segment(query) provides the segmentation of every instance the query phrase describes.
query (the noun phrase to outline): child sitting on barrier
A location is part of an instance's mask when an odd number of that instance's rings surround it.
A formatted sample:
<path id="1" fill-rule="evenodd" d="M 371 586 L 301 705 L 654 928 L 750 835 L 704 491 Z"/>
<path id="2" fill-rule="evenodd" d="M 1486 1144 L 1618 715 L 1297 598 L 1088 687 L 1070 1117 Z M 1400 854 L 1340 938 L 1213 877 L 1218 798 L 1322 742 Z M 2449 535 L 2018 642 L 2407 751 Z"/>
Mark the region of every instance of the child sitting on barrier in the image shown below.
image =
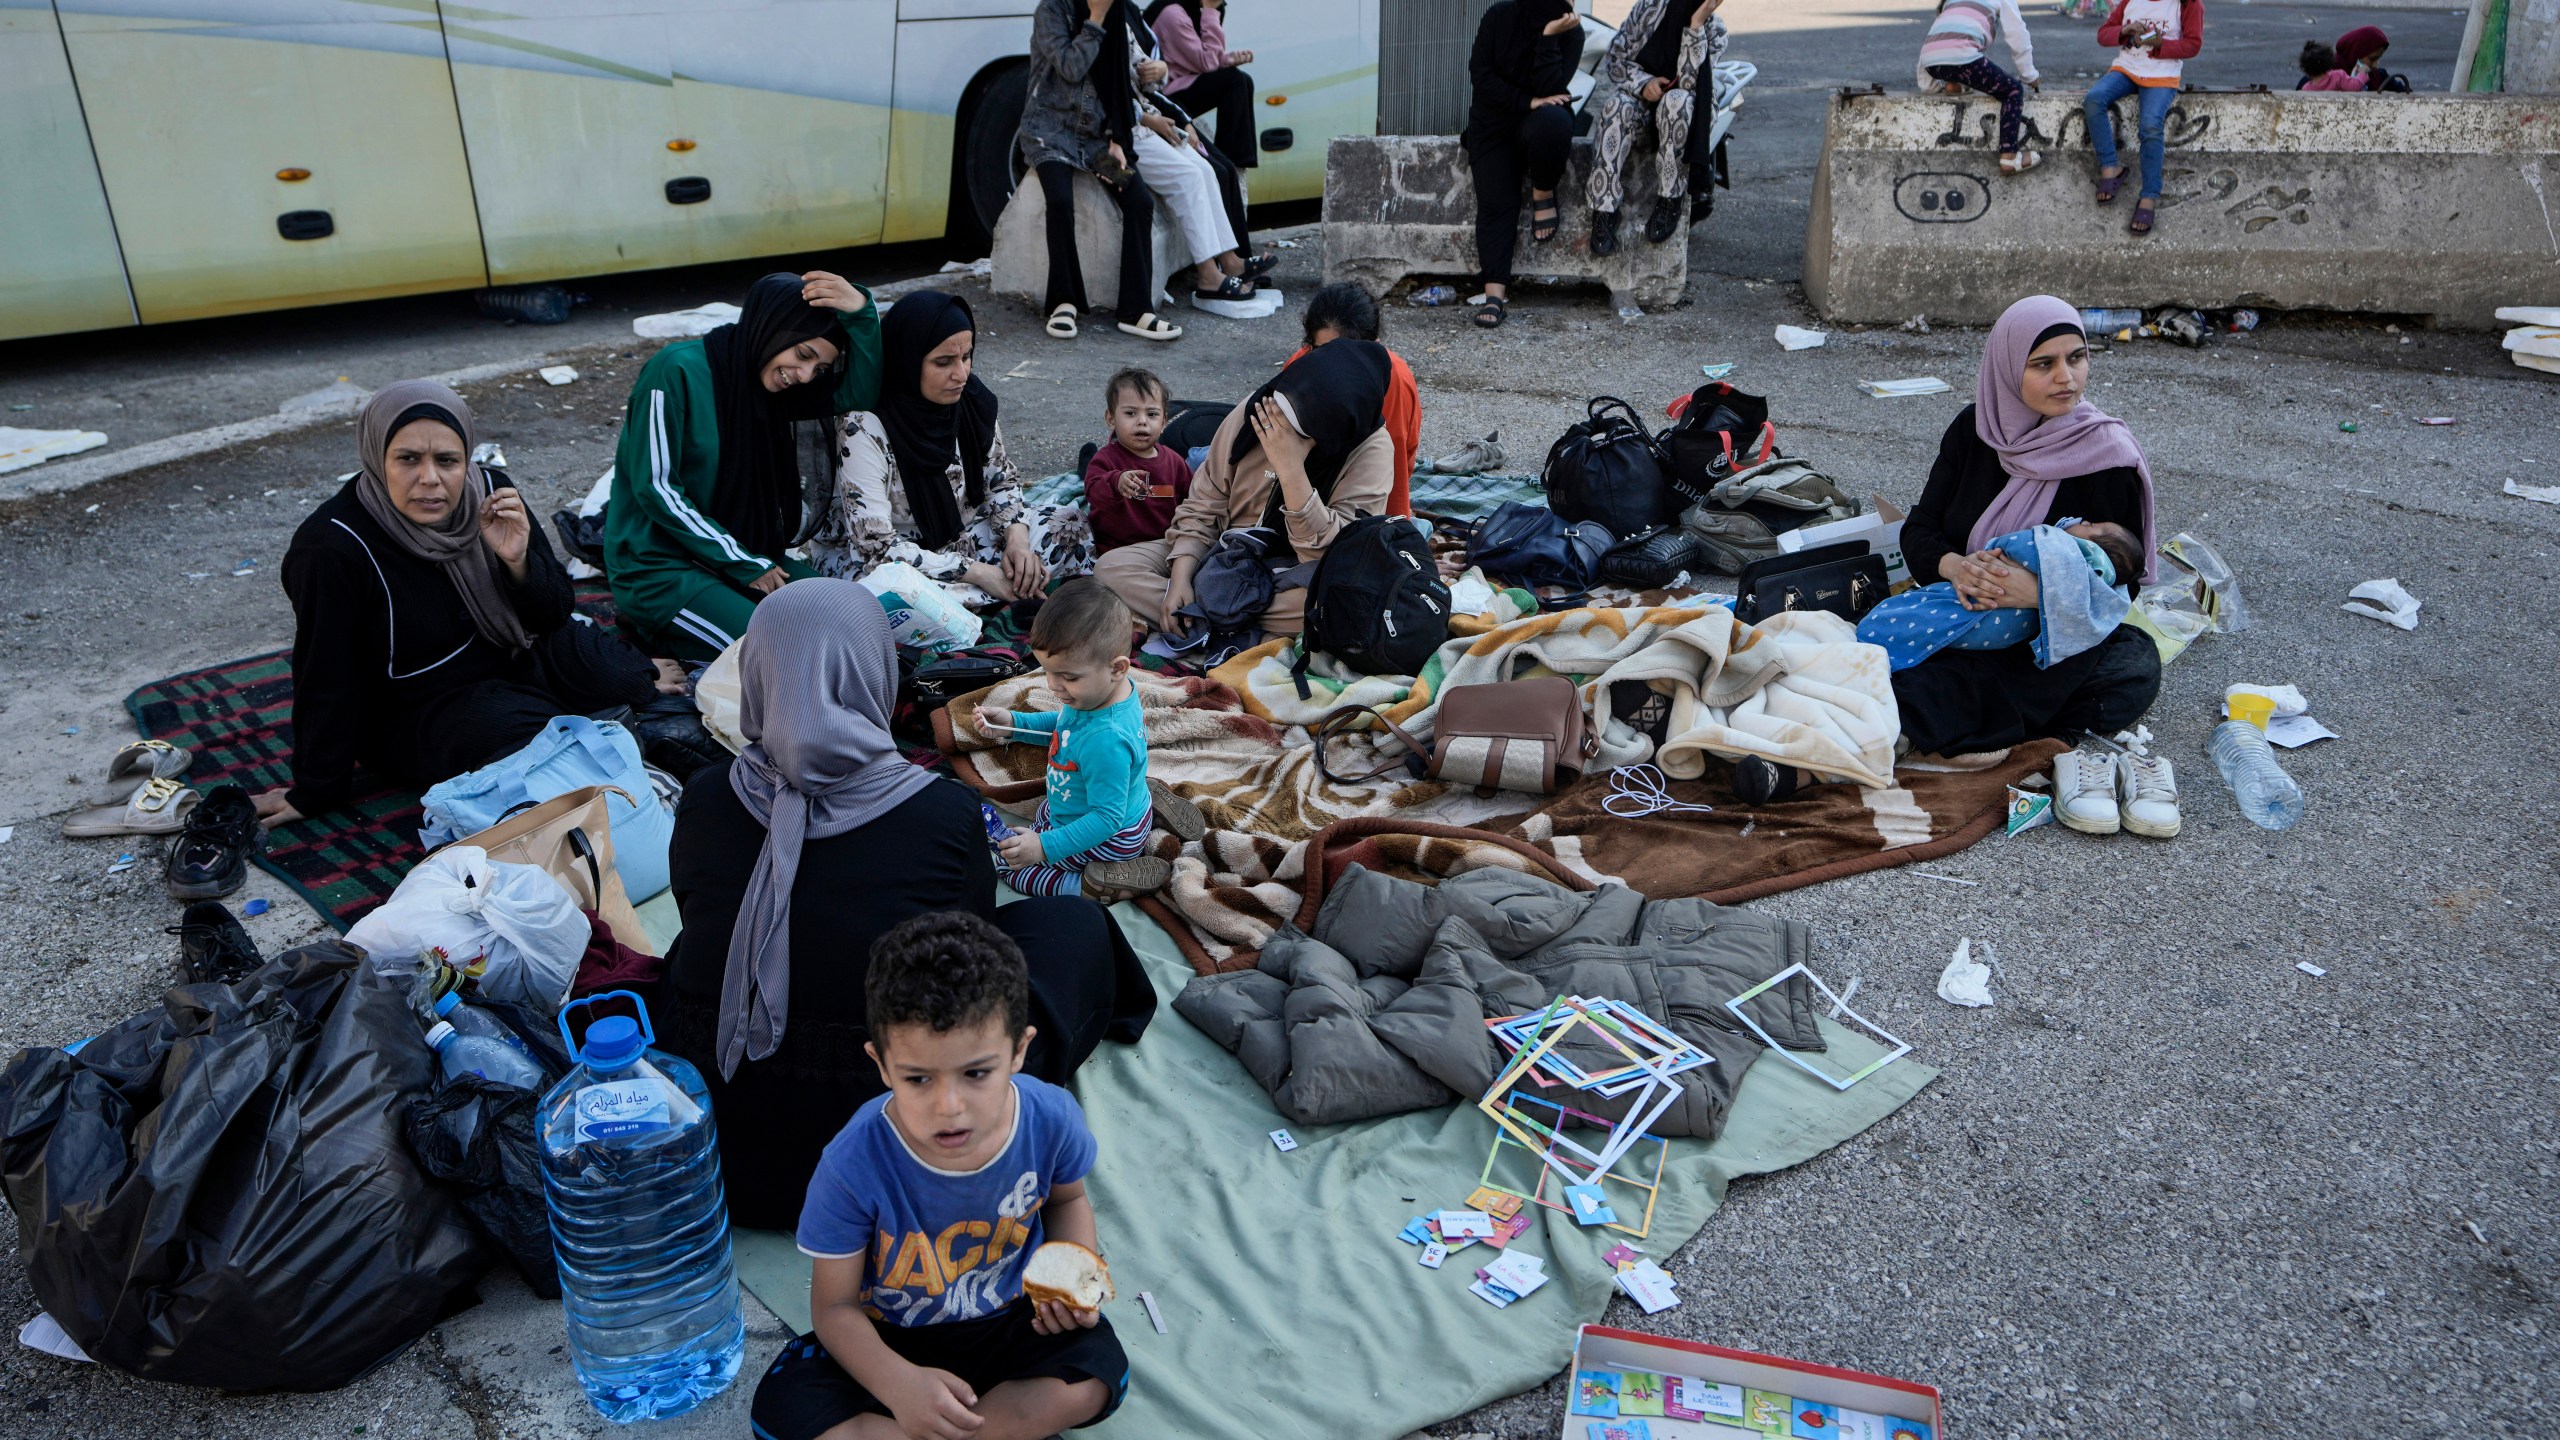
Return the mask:
<path id="1" fill-rule="evenodd" d="M 2031 42 L 2016 0 L 1940 0 L 1937 14 L 1924 38 L 1919 59 L 1921 89 L 1960 93 L 1968 88 L 1994 99 L 1999 105 L 1999 165 L 2003 175 L 2019 175 L 2041 163 L 2041 153 L 2023 148 L 2024 119 L 2022 83 L 2041 92 L 2040 77 L 2034 65 Z M 2005 37 L 2020 74 L 2014 77 L 1991 61 L 1988 52 L 1995 36 Z"/>
<path id="2" fill-rule="evenodd" d="M 2333 46 L 2313 39 L 2304 43 L 2298 60 L 2302 77 L 2297 83 L 2297 89 L 2307 91 L 2360 92 L 2365 88 L 2365 78 L 2340 67 Z"/>
<path id="3" fill-rule="evenodd" d="M 2139 577 L 2144 568 L 2141 542 L 2125 527 L 2111 523 L 2067 520 L 2060 526 L 2040 526 L 1995 537 L 1988 546 L 2038 577 L 2041 600 L 2037 607 L 1968 608 L 1951 581 L 1941 581 L 1888 598 L 1858 622 L 1858 640 L 1885 648 L 1893 671 L 1912 668 L 1943 649 L 1992 650 L 2036 641 L 2040 668 L 2103 640 L 2123 618 L 2126 597 L 2113 589 L 2121 577 Z M 2048 613 L 2075 632 L 2068 636 L 2049 635 L 2043 621 Z M 2066 647 L 2060 655 L 2051 652 L 2057 641 Z"/>
<path id="4" fill-rule="evenodd" d="M 1128 367 L 1112 375 L 1106 385 L 1106 421 L 1112 440 L 1096 451 L 1085 468 L 1084 485 L 1096 553 L 1163 538 L 1181 501 L 1190 493 L 1192 473 L 1186 456 L 1157 444 L 1167 420 L 1168 397 L 1164 382 L 1148 370 Z"/>

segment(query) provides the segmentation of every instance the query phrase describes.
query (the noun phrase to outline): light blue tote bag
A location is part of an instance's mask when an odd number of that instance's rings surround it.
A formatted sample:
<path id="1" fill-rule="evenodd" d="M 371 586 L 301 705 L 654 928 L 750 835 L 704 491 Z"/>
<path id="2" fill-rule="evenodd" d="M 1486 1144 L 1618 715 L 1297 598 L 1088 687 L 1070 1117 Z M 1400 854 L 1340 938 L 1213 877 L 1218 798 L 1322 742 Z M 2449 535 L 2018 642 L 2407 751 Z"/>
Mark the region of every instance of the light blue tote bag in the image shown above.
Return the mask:
<path id="1" fill-rule="evenodd" d="M 419 835 L 430 849 L 479 832 L 518 809 L 591 785 L 614 787 L 623 793 L 606 795 L 616 867 L 628 896 L 635 905 L 669 888 L 669 855 L 674 815 L 658 800 L 636 741 L 624 725 L 577 716 L 559 716 L 541 734 L 513 755 L 435 786 L 422 797 L 426 820 Z"/>

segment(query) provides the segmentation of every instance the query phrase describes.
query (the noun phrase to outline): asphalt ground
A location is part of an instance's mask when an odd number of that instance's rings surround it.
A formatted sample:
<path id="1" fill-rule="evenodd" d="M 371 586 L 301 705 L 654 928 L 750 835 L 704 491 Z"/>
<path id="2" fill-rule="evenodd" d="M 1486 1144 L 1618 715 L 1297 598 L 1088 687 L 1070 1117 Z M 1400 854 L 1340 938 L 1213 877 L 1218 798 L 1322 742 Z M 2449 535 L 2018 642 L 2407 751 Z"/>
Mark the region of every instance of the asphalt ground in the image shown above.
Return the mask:
<path id="1" fill-rule="evenodd" d="M 1944 1075 L 1903 1112 L 1811 1165 L 1738 1185 L 1698 1240 L 1669 1261 L 1686 1301 L 1651 1321 L 1619 1301 L 1609 1322 L 1938 1384 L 1956 1436 L 2544 1436 L 2560 1428 L 2560 1169 L 2553 952 L 2552 593 L 2560 575 L 2560 510 L 2501 495 L 2503 480 L 2560 485 L 2560 413 L 2548 381 L 2507 365 L 2492 337 L 2280 316 L 2197 352 L 2140 342 L 2100 355 L 2094 399 L 2134 424 L 2158 473 L 2161 526 L 2208 537 L 2237 568 L 2256 625 L 2204 640 L 2174 665 L 2148 722 L 2179 767 L 2188 832 L 2169 843 L 2041 830 L 1919 867 L 1850 879 L 1755 903 L 1812 925 L 1819 971 Z M 54 825 L 128 731 L 120 700 L 139 683 L 290 641 L 275 565 L 293 528 L 352 465 L 352 425 L 338 422 L 0 509 L 0 821 L 16 831 L 0 848 L 0 1047 L 70 1041 L 153 1004 L 175 969 L 154 841 L 61 841 Z M 1822 90 L 1839 79 L 1903 81 L 1913 33 L 1906 18 L 1750 29 L 1754 0 L 1735 0 L 1736 53 L 1764 65 L 1735 148 L 1764 164 L 1692 238 L 1697 274 L 1687 306 L 1622 326 L 1595 293 L 1530 291 L 1500 335 L 1477 334 L 1461 312 L 1391 308 L 1387 335 L 1423 383 L 1427 454 L 1492 429 L 1529 466 L 1594 392 L 1657 407 L 1717 360 L 1773 404 L 1784 442 L 1856 488 L 1911 503 L 1946 422 L 1971 396 L 1980 332 L 1839 333 L 1821 350 L 1780 352 L 1770 327 L 1810 320 L 1790 282 Z M 556 1310 L 494 1274 L 482 1303 L 353 1387 L 327 1396 L 238 1397 L 149 1385 L 0 1344 L 0 1436 L 584 1436 L 604 1433 L 567 1376 Z M 1063 469 L 1098 428 L 1101 378 L 1126 362 L 1156 366 L 1184 396 L 1241 396 L 1292 348 L 1295 314 L 1247 324 L 1194 315 L 1174 347 L 1104 333 L 1058 345 L 1023 306 L 989 302 L 980 346 L 1015 452 L 1030 469 Z M 183 382 L 305 362 L 284 395 L 351 373 L 364 384 L 486 359 L 472 321 L 353 307 L 304 317 L 289 346 L 243 327 L 199 340 L 194 362 L 123 336 L 123 359 L 47 341 L 67 364 L 233 419 Z M 601 320 L 562 352 L 586 377 L 557 391 L 526 375 L 466 387 L 485 437 L 502 441 L 540 514 L 577 496 L 605 465 L 639 346 Z M 2276 835 L 2246 825 L 2202 754 L 2223 685 L 2296 683 L 2341 738 L 2284 756 L 2309 799 L 2302 825 Z M 2213 45 L 2263 24 L 2273 69 L 2300 43 L 2376 12 L 2217 7 Z M 1557 1435 L 1563 1388 L 1554 1383 L 1437 1427 L 1432 1434 Z M 1996 1007 L 1961 1011 L 1934 998 L 1935 975 L 1961 937 L 1997 954 Z M 2340 610 L 2350 585 L 2397 576 L 2426 607 L 2406 634 Z M 234 898 L 287 901 L 249 926 L 269 952 L 322 929 L 263 876 Z M 749 268 L 657 276 L 667 306 L 732 296 Z M 40 393 L 46 364 L 21 345 L 0 353 L 0 402 Z M 1856 380 L 1940 374 L 1955 394 L 1875 401 Z M 16 1325 L 37 1309 L 15 1253 L 0 1259 L 0 1319 Z M 745 1387 L 666 1433 L 738 1434 Z M 2413 51 L 2453 22 L 2434 12 L 2383 21 Z M 1317 281 L 1310 233 L 1278 274 L 1299 297 Z M 2068 21 L 2036 19 L 2041 59 L 2056 78 Z M 752 1305 L 751 1364 L 780 1342 L 779 1327 Z"/>

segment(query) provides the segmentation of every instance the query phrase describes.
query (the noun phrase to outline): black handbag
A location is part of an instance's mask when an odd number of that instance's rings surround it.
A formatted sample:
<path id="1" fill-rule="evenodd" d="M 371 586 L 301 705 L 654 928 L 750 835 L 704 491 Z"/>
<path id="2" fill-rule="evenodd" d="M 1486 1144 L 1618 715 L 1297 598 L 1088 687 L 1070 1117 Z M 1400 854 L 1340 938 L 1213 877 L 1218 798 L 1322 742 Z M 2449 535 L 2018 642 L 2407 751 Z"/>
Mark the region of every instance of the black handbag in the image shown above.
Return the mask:
<path id="1" fill-rule="evenodd" d="M 1788 611 L 1824 610 L 1855 623 L 1888 596 L 1888 582 L 1884 557 L 1873 553 L 1865 541 L 1849 541 L 1756 561 L 1744 568 L 1737 582 L 1736 616 L 1749 624 Z"/>
<path id="2" fill-rule="evenodd" d="M 1660 456 L 1653 438 L 1635 409 L 1625 400 L 1606 396 L 1589 400 L 1586 419 L 1567 430 L 1552 446 L 1540 479 L 1555 513 L 1568 521 L 1595 521 L 1615 535 L 1629 535 L 1676 519 L 1685 503 L 1665 481 Z"/>
<path id="3" fill-rule="evenodd" d="M 1701 549 L 1697 538 L 1679 527 L 1663 526 L 1630 537 L 1606 554 L 1600 568 L 1602 578 L 1612 584 L 1638 590 L 1664 587 L 1697 565 Z"/>

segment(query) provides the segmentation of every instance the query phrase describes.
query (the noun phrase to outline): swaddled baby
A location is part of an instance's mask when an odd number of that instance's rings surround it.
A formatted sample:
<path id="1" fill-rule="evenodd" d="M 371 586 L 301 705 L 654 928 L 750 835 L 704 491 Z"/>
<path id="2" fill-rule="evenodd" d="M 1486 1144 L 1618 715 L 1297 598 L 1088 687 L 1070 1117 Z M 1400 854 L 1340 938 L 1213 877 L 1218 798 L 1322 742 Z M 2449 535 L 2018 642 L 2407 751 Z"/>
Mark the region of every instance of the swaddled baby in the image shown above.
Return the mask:
<path id="1" fill-rule="evenodd" d="M 2061 525 L 2033 527 L 1996 537 L 1988 545 L 2039 577 L 2040 605 L 1977 610 L 1966 608 L 1951 581 L 1942 581 L 1888 598 L 1859 621 L 1858 639 L 1886 650 L 1892 671 L 1912 668 L 1944 648 L 1988 650 L 2034 642 L 2040 669 L 2102 641 L 2123 619 L 2131 604 L 2116 587 L 2119 576 L 2138 576 L 2143 570 L 2141 543 L 2127 528 L 2113 523 L 2066 520 Z"/>

